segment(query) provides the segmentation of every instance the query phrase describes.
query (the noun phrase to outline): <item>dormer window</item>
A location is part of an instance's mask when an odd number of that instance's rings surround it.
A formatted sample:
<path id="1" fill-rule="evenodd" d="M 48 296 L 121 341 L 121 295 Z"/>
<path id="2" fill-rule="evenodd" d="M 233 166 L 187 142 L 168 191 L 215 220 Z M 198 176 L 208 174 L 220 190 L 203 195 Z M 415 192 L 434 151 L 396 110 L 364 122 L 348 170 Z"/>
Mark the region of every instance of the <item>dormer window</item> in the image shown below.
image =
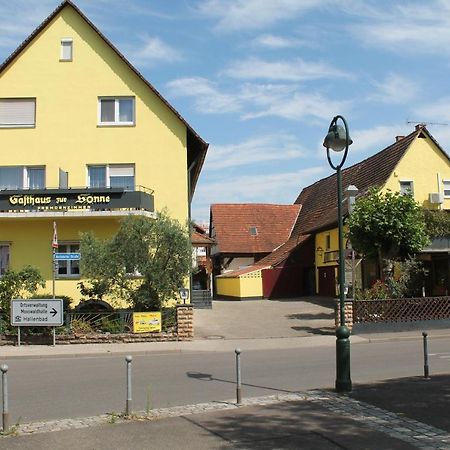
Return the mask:
<path id="1" fill-rule="evenodd" d="M 73 40 L 70 38 L 65 38 L 61 40 L 60 59 L 60 61 L 72 61 L 73 57 Z"/>
<path id="2" fill-rule="evenodd" d="M 250 235 L 255 236 L 257 235 L 257 228 L 255 227 L 250 227 L 249 230 Z"/>

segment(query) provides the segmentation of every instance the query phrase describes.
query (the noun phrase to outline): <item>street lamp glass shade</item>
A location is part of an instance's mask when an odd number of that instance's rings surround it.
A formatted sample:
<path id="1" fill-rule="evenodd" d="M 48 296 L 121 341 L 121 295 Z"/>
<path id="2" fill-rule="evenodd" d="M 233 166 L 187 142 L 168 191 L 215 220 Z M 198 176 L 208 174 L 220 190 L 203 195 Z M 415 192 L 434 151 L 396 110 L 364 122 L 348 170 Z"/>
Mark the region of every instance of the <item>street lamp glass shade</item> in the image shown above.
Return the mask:
<path id="1" fill-rule="evenodd" d="M 341 152 L 349 145 L 353 142 L 349 136 L 347 145 L 346 132 L 345 128 L 340 125 L 334 124 L 330 126 L 327 136 L 326 134 L 324 141 L 323 146 L 331 149 L 337 152 Z"/>

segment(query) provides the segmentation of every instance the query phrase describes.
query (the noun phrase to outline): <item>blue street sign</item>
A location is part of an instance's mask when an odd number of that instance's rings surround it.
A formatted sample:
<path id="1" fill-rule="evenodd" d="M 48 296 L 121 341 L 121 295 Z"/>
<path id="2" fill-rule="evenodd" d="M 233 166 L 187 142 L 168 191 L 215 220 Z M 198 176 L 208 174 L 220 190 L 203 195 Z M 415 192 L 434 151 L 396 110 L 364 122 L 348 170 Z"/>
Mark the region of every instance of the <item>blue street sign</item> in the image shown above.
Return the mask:
<path id="1" fill-rule="evenodd" d="M 54 259 L 57 260 L 80 260 L 81 255 L 79 254 L 81 253 L 55 253 L 54 255 Z"/>

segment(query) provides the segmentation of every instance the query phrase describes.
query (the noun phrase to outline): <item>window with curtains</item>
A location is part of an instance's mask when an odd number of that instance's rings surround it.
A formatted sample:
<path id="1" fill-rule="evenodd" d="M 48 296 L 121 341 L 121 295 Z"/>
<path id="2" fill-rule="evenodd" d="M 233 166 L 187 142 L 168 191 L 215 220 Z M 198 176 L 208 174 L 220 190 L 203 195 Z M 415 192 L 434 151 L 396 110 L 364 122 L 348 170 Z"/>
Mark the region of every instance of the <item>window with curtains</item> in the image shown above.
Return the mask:
<path id="1" fill-rule="evenodd" d="M 10 190 L 21 189 L 41 189 L 45 188 L 45 167 L 37 166 L 0 166 L 0 189 L 6 189 Z"/>
<path id="2" fill-rule="evenodd" d="M 59 278 L 70 277 L 76 278 L 80 276 L 79 260 L 58 260 L 57 263 L 57 273 Z M 79 243 L 59 243 L 58 249 L 58 253 L 79 253 Z"/>
<path id="3" fill-rule="evenodd" d="M 135 101 L 134 97 L 99 97 L 98 108 L 98 124 L 101 125 L 111 126 L 124 125 L 135 125 Z"/>
<path id="4" fill-rule="evenodd" d="M 0 127 L 5 128 L 25 128 L 34 127 L 36 123 L 36 98 L 0 98 Z"/>
<path id="5" fill-rule="evenodd" d="M 8 244 L 0 244 L 0 276 L 1 276 L 7 271 L 9 267 L 10 253 L 10 245 Z"/>
<path id="6" fill-rule="evenodd" d="M 115 187 L 119 187 L 129 191 L 135 190 L 135 169 L 134 164 L 111 164 L 109 165 L 94 165 L 88 166 L 88 185 L 90 188 Z"/>
<path id="7" fill-rule="evenodd" d="M 443 181 L 444 195 L 446 197 L 450 197 L 450 180 L 445 180 Z"/>

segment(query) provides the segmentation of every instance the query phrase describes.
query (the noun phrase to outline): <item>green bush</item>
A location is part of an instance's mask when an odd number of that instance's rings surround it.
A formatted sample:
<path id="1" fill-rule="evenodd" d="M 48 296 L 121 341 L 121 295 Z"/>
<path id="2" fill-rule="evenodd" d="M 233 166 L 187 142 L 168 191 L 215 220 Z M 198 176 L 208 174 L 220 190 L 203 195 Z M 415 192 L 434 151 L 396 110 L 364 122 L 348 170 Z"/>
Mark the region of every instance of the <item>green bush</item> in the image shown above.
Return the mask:
<path id="1" fill-rule="evenodd" d="M 122 333 L 123 331 L 123 325 L 121 320 L 116 320 L 108 318 L 103 318 L 101 321 L 100 328 L 102 332 L 106 332 L 114 334 Z"/>
<path id="2" fill-rule="evenodd" d="M 90 323 L 84 320 L 80 319 L 73 319 L 70 324 L 70 328 L 73 333 L 92 333 L 93 329 Z"/>

